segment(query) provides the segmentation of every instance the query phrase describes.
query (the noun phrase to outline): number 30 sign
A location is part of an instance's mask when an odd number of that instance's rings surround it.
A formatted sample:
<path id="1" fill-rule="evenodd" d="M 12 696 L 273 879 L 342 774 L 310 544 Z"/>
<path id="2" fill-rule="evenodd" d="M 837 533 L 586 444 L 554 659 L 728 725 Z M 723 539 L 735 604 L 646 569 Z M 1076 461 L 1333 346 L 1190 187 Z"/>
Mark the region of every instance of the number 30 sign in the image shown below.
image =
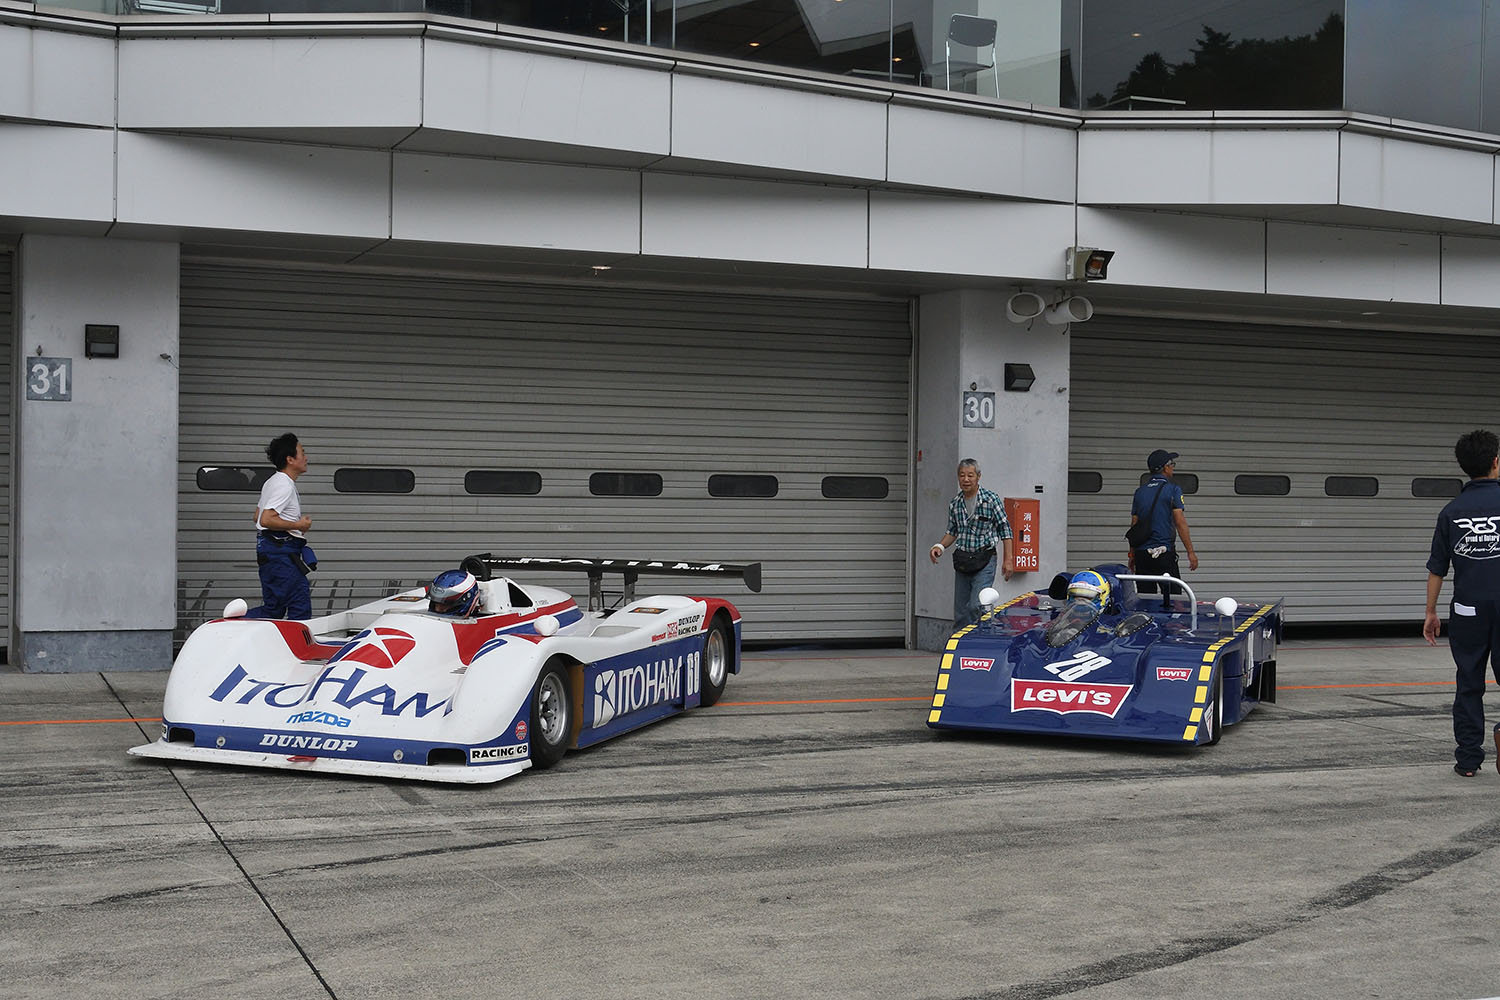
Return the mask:
<path id="1" fill-rule="evenodd" d="M 26 359 L 26 399 L 31 400 L 56 401 L 71 401 L 71 376 L 72 358 L 33 357 Z"/>

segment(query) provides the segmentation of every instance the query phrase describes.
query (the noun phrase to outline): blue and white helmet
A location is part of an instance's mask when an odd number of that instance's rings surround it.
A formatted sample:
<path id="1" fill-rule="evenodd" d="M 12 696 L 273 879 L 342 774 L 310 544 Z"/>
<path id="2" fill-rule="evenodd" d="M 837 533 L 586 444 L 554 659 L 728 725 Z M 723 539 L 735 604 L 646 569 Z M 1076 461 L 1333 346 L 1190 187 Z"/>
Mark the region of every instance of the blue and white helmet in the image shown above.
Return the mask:
<path id="1" fill-rule="evenodd" d="M 478 602 L 480 591 L 477 581 L 472 574 L 460 569 L 445 571 L 437 575 L 427 588 L 429 610 L 434 613 L 458 617 L 467 616 L 473 612 Z"/>
<path id="2" fill-rule="evenodd" d="M 1069 599 L 1085 600 L 1101 611 L 1108 604 L 1111 588 L 1107 579 L 1101 574 L 1095 571 L 1085 571 L 1075 574 L 1070 580 L 1067 591 Z"/>

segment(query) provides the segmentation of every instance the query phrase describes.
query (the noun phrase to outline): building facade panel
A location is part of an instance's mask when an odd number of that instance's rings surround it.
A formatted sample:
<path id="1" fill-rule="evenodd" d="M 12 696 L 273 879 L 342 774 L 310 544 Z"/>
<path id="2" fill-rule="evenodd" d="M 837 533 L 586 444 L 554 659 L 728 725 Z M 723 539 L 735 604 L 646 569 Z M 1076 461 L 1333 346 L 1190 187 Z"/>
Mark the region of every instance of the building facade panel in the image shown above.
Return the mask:
<path id="1" fill-rule="evenodd" d="M 629 64 L 598 62 L 588 64 L 583 73 L 578 60 L 556 53 L 521 50 L 434 38 L 426 39 L 422 75 L 422 126 L 475 136 L 489 136 L 662 156 L 670 148 L 672 92 L 669 61 L 640 59 Z"/>
<path id="2" fill-rule="evenodd" d="M 49 31 L 22 25 L 0 23 L 0 118 L 108 127 L 114 123 L 115 43 L 110 34 Z"/>
<path id="3" fill-rule="evenodd" d="M 1500 243 L 1500 239 L 1488 239 L 1447 236 L 1442 239 L 1442 296 L 1444 305 L 1489 308 L 1500 308 Z"/>
<path id="4" fill-rule="evenodd" d="M 114 218 L 115 148 L 114 132 L 101 129 L 0 122 L 0 218 L 92 223 L 101 235 Z"/>
<path id="5" fill-rule="evenodd" d="M 394 155 L 391 205 L 393 238 L 495 246 L 595 250 L 605 253 L 640 253 L 640 175 L 634 171 L 549 164 L 501 162 L 478 158 L 398 153 Z"/>
<path id="6" fill-rule="evenodd" d="M 310 34 L 245 38 L 185 37 L 130 37 L 120 40 L 119 125 L 128 129 L 211 129 L 220 133 L 275 128 L 416 127 L 422 116 L 422 40 L 418 37 L 346 37 Z"/>
<path id="7" fill-rule="evenodd" d="M 1493 197 L 1495 160 L 1494 152 L 1421 144 L 1347 132 L 1340 136 L 1339 181 L 1341 204 L 1377 209 L 1382 211 L 1490 223 L 1494 215 Z"/>
<path id="8" fill-rule="evenodd" d="M 898 271 L 928 271 L 936 268 L 948 273 L 995 277 L 1013 276 L 1036 281 L 1060 281 L 1063 276 L 1063 251 L 1073 240 L 1074 212 L 1070 205 L 951 197 L 941 195 L 875 191 L 870 194 L 870 268 Z"/>
<path id="9" fill-rule="evenodd" d="M 860 268 L 867 266 L 868 194 L 856 188 L 672 174 L 646 173 L 642 179 L 642 254 L 677 257 L 759 261 Z"/>
<path id="10" fill-rule="evenodd" d="M 383 238 L 390 236 L 390 153 L 270 142 L 120 132 L 118 138 L 118 218 L 121 223 L 174 227 Z"/>
<path id="11" fill-rule="evenodd" d="M 894 101 L 889 105 L 888 180 L 896 184 L 1071 203 L 1074 186 L 1072 165 L 1076 151 L 1075 129 L 1064 125 L 1040 125 L 934 107 L 932 102 L 915 106 Z"/>
<path id="12" fill-rule="evenodd" d="M 1266 235 L 1266 292 L 1281 295 L 1319 295 L 1350 299 L 1437 304 L 1440 300 L 1440 239 L 1436 234 L 1269 222 Z"/>
<path id="13" fill-rule="evenodd" d="M 858 91 L 841 94 L 752 85 L 742 80 L 723 80 L 678 71 L 672 78 L 672 155 L 674 159 L 742 165 L 836 178 L 878 181 L 885 178 L 886 107 L 871 94 Z"/>
<path id="14" fill-rule="evenodd" d="M 1078 245 L 1115 250 L 1109 265 L 1109 283 L 1162 288 L 1182 288 L 1255 293 L 1265 291 L 1265 223 L 1252 219 L 1082 207 L 1077 210 Z"/>

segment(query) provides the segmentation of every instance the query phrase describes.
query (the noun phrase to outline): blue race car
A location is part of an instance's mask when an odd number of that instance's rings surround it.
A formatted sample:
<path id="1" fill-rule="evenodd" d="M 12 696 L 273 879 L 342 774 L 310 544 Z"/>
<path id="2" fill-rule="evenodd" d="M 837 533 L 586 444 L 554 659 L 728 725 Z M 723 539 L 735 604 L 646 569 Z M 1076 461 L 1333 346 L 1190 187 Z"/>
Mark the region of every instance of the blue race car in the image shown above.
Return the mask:
<path id="1" fill-rule="evenodd" d="M 1108 564 L 1071 576 L 1059 574 L 1047 591 L 1030 592 L 990 611 L 981 621 L 952 635 L 942 656 L 927 725 L 937 729 L 986 730 L 1149 741 L 1185 745 L 1211 745 L 1219 741 L 1224 727 L 1242 721 L 1256 706 L 1276 699 L 1276 651 L 1283 627 L 1283 602 L 1244 605 L 1230 597 L 1201 605 L 1183 580 L 1131 575 L 1124 565 Z M 1160 593 L 1142 593 L 1136 584 L 1148 582 L 1155 588 L 1170 582 L 1187 593 L 1165 602 Z"/>

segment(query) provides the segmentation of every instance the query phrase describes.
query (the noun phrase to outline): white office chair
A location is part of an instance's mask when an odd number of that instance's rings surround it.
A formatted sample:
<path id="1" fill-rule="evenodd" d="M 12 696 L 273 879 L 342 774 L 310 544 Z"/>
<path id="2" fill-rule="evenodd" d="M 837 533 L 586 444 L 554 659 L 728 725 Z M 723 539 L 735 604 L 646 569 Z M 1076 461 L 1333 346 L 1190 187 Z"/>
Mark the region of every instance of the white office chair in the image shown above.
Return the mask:
<path id="1" fill-rule="evenodd" d="M 945 89 L 951 89 L 952 78 L 955 74 L 962 77 L 987 69 L 995 69 L 997 59 L 996 50 L 997 22 L 993 19 L 964 14 L 955 14 L 951 16 L 945 47 Z M 973 60 L 953 59 L 953 48 L 956 44 L 973 50 Z M 979 62 L 981 49 L 989 48 L 989 63 Z M 999 73 L 995 72 L 996 97 L 1000 97 L 999 86 Z"/>

